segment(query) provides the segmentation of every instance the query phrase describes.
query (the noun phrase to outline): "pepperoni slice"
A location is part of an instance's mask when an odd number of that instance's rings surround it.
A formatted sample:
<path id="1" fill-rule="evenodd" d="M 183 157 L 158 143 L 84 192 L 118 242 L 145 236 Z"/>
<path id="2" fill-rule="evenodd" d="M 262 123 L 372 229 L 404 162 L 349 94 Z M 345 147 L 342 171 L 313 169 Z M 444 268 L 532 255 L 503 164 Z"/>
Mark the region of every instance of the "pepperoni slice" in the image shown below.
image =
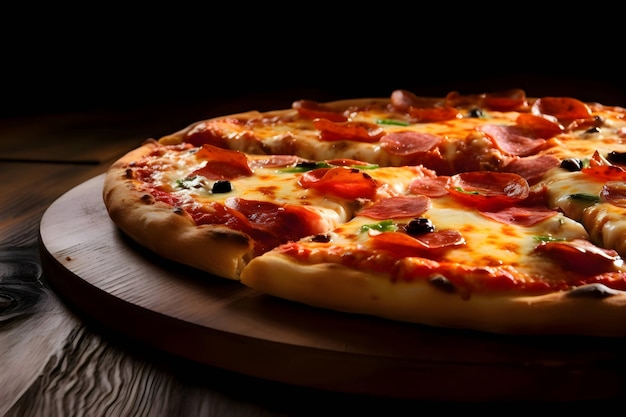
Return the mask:
<path id="1" fill-rule="evenodd" d="M 435 197 L 440 197 L 448 194 L 448 190 L 446 188 L 446 184 L 448 180 L 449 176 L 438 176 L 436 177 L 429 177 L 417 178 L 412 181 L 409 186 L 409 192 L 412 194 L 418 194 L 434 198 Z"/>
<path id="2" fill-rule="evenodd" d="M 403 131 L 399 132 L 394 132 L 384 135 L 380 140 L 381 149 L 382 148 L 391 154 L 398 155 L 411 155 L 429 151 L 441 142 L 442 138 L 439 136 L 427 133 L 414 132 L 408 131 Z"/>
<path id="3" fill-rule="evenodd" d="M 299 100 L 292 103 L 292 108 L 296 109 L 301 117 L 309 119 L 314 119 L 319 118 L 326 119 L 333 122 L 343 122 L 347 120 L 346 116 L 339 112 L 332 109 L 328 106 L 311 100 Z"/>
<path id="4" fill-rule="evenodd" d="M 306 172 L 299 178 L 299 184 L 306 189 L 312 188 L 324 193 L 328 193 L 340 197 L 348 199 L 364 198 L 371 199 L 375 196 L 377 188 L 377 183 L 372 177 L 356 168 L 338 167 L 334 168 L 321 168 Z"/>
<path id="5" fill-rule="evenodd" d="M 281 205 L 265 201 L 249 200 L 233 197 L 225 200 L 225 206 L 231 213 L 236 212 L 240 218 L 245 218 L 245 225 L 239 220 L 239 226 L 233 226 L 254 237 L 257 247 L 254 251 L 258 254 L 273 248 L 279 244 L 297 240 L 305 236 L 314 235 L 326 231 L 317 214 L 303 206 Z"/>
<path id="6" fill-rule="evenodd" d="M 581 239 L 575 239 L 571 241 L 563 241 L 543 242 L 535 248 L 535 251 L 542 254 L 550 257 L 561 263 L 564 267 L 586 274 L 593 274 L 600 273 L 604 271 L 617 261 L 621 259 L 615 250 L 600 248 L 587 240 Z"/>
<path id="7" fill-rule="evenodd" d="M 254 172 L 250 169 L 246 155 L 242 152 L 224 149 L 208 144 L 204 144 L 196 153 L 196 158 L 207 161 L 205 166 L 196 170 L 189 176 L 200 175 L 212 180 L 230 180 L 241 177 L 250 176 Z"/>
<path id="8" fill-rule="evenodd" d="M 376 249 L 385 250 L 392 252 L 398 257 L 424 256 L 425 251 L 437 251 L 458 246 L 465 244 L 465 240 L 461 234 L 455 230 L 444 230 L 446 231 L 432 232 L 417 236 L 411 236 L 401 232 L 386 232 L 370 236 L 372 246 Z"/>
<path id="9" fill-rule="evenodd" d="M 545 139 L 529 137 L 521 127 L 514 125 L 506 125 L 486 124 L 477 128 L 493 140 L 494 144 L 502 151 L 510 155 L 519 156 L 527 156 L 536 153 L 539 149 L 545 145 L 546 141 Z"/>
<path id="10" fill-rule="evenodd" d="M 435 107 L 442 104 L 441 100 L 437 98 L 421 97 L 408 90 L 399 89 L 393 91 L 390 97 L 391 104 L 397 111 L 407 112 L 411 108 L 428 108 Z"/>
<path id="11" fill-rule="evenodd" d="M 438 122 L 462 118 L 462 114 L 455 108 L 450 106 L 443 106 L 439 107 L 429 107 L 425 108 L 419 107 L 412 107 L 407 110 L 413 122 L 420 123 Z"/>
<path id="12" fill-rule="evenodd" d="M 321 132 L 320 140 L 329 141 L 349 140 L 368 143 L 377 142 L 383 136 L 385 132 L 383 128 L 373 123 L 361 121 L 354 121 L 334 122 L 328 119 L 322 118 L 316 118 L 313 122 L 315 128 Z"/>
<path id="13" fill-rule="evenodd" d="M 527 226 L 531 226 L 547 219 L 557 214 L 557 211 L 542 207 L 522 207 L 513 206 L 494 211 L 480 211 L 480 214 L 486 217 L 504 224 Z"/>
<path id="14" fill-rule="evenodd" d="M 480 171 L 472 171 L 451 176 L 446 183 L 446 188 L 451 195 L 465 203 L 474 206 L 479 206 L 486 210 L 487 207 L 492 208 L 498 208 L 504 205 L 510 205 L 523 200 L 529 196 L 530 192 L 530 188 L 528 183 L 524 178 L 517 174 L 500 172 Z"/>
<path id="15" fill-rule="evenodd" d="M 622 181 L 626 181 L 626 170 L 620 166 L 611 164 L 608 160 L 602 157 L 598 151 L 595 151 L 589 162 L 589 166 L 582 169 L 584 173 L 605 181 L 611 180 Z"/>
<path id="16" fill-rule="evenodd" d="M 514 159 L 504 167 L 504 171 L 518 174 L 525 178 L 530 184 L 536 183 L 547 171 L 560 165 L 560 161 L 555 155 L 547 155 L 536 155 L 525 157 L 519 157 Z"/>
<path id="17" fill-rule="evenodd" d="M 486 93 L 482 101 L 482 106 L 491 110 L 500 111 L 510 111 L 527 106 L 526 94 L 524 90 L 520 89 L 510 89 L 498 92 Z"/>
<path id="18" fill-rule="evenodd" d="M 558 123 L 541 116 L 530 113 L 520 113 L 516 120 L 516 125 L 519 126 L 529 133 L 532 137 L 537 138 L 549 139 L 562 133 L 564 129 L 563 126 Z"/>
<path id="19" fill-rule="evenodd" d="M 431 208 L 431 203 L 428 197 L 420 195 L 421 196 L 397 196 L 382 200 L 362 210 L 358 215 L 369 217 L 378 220 L 419 216 Z"/>
<path id="20" fill-rule="evenodd" d="M 273 168 L 294 166 L 302 159 L 294 155 L 269 155 L 265 158 L 259 159 L 254 159 L 249 161 L 249 166 L 253 168 L 260 168 L 264 167 Z"/>
<path id="21" fill-rule="evenodd" d="M 544 97 L 536 100 L 532 105 L 531 112 L 536 115 L 550 115 L 555 117 L 559 120 L 570 121 L 576 119 L 583 119 L 591 117 L 591 110 L 588 105 L 581 101 L 580 100 L 568 97 Z"/>
<path id="22" fill-rule="evenodd" d="M 238 130 L 240 122 L 236 119 L 232 118 L 224 118 L 224 119 L 208 121 L 203 121 L 196 124 L 186 132 L 184 139 L 185 142 L 193 144 L 195 146 L 200 146 L 204 144 L 210 144 L 222 148 L 228 148 L 225 132 L 231 130 L 233 126 L 237 125 Z"/>

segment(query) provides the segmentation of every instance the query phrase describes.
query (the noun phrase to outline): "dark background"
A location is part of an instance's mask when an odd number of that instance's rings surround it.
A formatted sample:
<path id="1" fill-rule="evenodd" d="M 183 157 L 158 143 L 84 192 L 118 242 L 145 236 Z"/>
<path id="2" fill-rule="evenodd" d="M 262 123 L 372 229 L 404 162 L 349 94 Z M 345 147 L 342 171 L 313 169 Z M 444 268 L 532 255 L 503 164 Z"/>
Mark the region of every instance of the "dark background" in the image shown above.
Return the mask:
<path id="1" fill-rule="evenodd" d="M 257 107 L 266 98 L 268 107 L 286 105 L 299 98 L 326 100 L 359 97 L 388 96 L 393 89 L 404 88 L 421 95 L 443 95 L 452 90 L 470 94 L 520 87 L 530 96 L 566 95 L 607 104 L 626 106 L 626 89 L 622 58 L 624 46 L 621 26 L 611 23 L 605 12 L 599 20 L 591 10 L 559 10 L 551 15 L 536 6 L 502 9 L 469 7 L 461 11 L 458 5 L 446 4 L 438 11 L 381 3 L 370 9 L 363 5 L 339 13 L 336 5 L 251 6 L 184 8 L 153 10 L 81 10 L 28 10 L 5 15 L 2 41 L 0 117 L 97 109 L 123 110 L 139 106 L 178 105 L 239 101 L 243 110 L 248 100 Z"/>

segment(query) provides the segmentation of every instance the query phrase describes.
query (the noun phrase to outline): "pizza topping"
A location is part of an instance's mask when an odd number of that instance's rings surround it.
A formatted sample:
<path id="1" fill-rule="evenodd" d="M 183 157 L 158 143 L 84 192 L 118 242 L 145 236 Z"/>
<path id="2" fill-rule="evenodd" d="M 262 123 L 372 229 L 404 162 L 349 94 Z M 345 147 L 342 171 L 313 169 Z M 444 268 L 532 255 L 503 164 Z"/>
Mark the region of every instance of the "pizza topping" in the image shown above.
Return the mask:
<path id="1" fill-rule="evenodd" d="M 500 150 L 510 155 L 519 156 L 527 156 L 535 153 L 545 145 L 546 139 L 530 137 L 528 131 L 519 126 L 513 125 L 485 124 L 477 128 L 482 132 L 488 136 Z"/>
<path id="2" fill-rule="evenodd" d="M 415 194 L 420 194 L 431 198 L 440 197 L 448 194 L 448 191 L 446 187 L 449 177 L 447 176 L 437 176 L 435 177 L 428 177 L 416 178 L 410 183 L 408 188 L 410 193 Z"/>
<path id="3" fill-rule="evenodd" d="M 419 216 L 430 209 L 431 205 L 431 201 L 428 197 L 421 195 L 415 196 L 397 196 L 381 200 L 361 210 L 358 215 L 376 219 L 387 219 L 413 217 Z"/>
<path id="4" fill-rule="evenodd" d="M 433 134 L 410 131 L 399 131 L 386 134 L 380 140 L 381 147 L 391 154 L 398 155 L 410 155 L 429 151 L 442 141 L 442 137 Z"/>
<path id="5" fill-rule="evenodd" d="M 271 168 L 290 167 L 295 165 L 301 163 L 301 158 L 294 155 L 271 155 L 266 158 L 258 159 L 253 159 L 247 162 L 252 169 L 261 168 Z"/>
<path id="6" fill-rule="evenodd" d="M 518 174 L 501 172 L 479 171 L 462 173 L 450 176 L 446 184 L 446 188 L 451 195 L 465 203 L 474 206 L 479 206 L 485 209 L 488 207 L 495 208 L 510 205 L 521 201 L 527 198 L 530 193 L 530 188 L 528 182 Z"/>
<path id="7" fill-rule="evenodd" d="M 484 216 L 501 223 L 524 226 L 532 226 L 557 214 L 557 211 L 544 207 L 522 207 L 513 206 L 494 211 L 479 211 Z"/>
<path id="8" fill-rule="evenodd" d="M 248 164 L 248 160 L 245 154 L 241 152 L 219 148 L 211 145 L 205 144 L 195 154 L 197 158 L 206 161 L 205 165 L 191 173 L 190 176 L 201 175 L 208 179 L 217 180 L 232 180 L 240 177 L 251 176 L 253 173 Z"/>
<path id="9" fill-rule="evenodd" d="M 581 171 L 584 166 L 584 161 L 579 158 L 567 158 L 560 162 L 560 167 L 567 170 L 568 171 L 572 172 Z"/>
<path id="10" fill-rule="evenodd" d="M 427 218 L 421 217 L 413 219 L 407 224 L 404 227 L 405 232 L 410 235 L 420 235 L 426 233 L 434 232 L 435 228 L 431 220 Z"/>
<path id="11" fill-rule="evenodd" d="M 531 184 L 538 182 L 546 172 L 553 168 L 558 167 L 561 163 L 558 158 L 552 155 L 543 155 L 538 155 L 516 158 L 510 161 L 503 169 L 504 171 L 518 174 L 527 180 Z"/>
<path id="12" fill-rule="evenodd" d="M 230 181 L 224 180 L 218 180 L 213 184 L 212 189 L 212 193 L 227 193 L 231 191 L 232 191 L 232 185 Z"/>
<path id="13" fill-rule="evenodd" d="M 581 101 L 570 97 L 544 97 L 536 100 L 532 105 L 531 112 L 536 115 L 548 115 L 553 116 L 560 121 L 570 122 L 579 119 L 590 119 L 592 114 L 588 105 Z"/>
<path id="14" fill-rule="evenodd" d="M 320 131 L 320 139 L 326 141 L 332 141 L 349 140 L 361 142 L 377 142 L 385 133 L 385 129 L 374 123 L 362 121 L 354 121 L 334 122 L 328 119 L 321 118 L 317 118 L 313 120 L 314 127 Z"/>
<path id="15" fill-rule="evenodd" d="M 617 164 L 626 164 L 626 152 L 622 152 L 612 151 L 607 154 L 607 159 L 610 163 Z"/>
<path id="16" fill-rule="evenodd" d="M 536 252 L 549 256 L 559 262 L 564 268 L 575 270 L 585 274 L 595 274 L 603 272 L 612 267 L 621 264 L 621 259 L 616 251 L 609 249 L 600 248 L 589 241 L 584 239 L 576 239 L 568 241 L 553 241 L 541 242 L 535 249 Z"/>
<path id="17" fill-rule="evenodd" d="M 340 197 L 353 200 L 359 198 L 371 199 L 375 196 L 378 185 L 376 181 L 369 175 L 356 168 L 338 167 L 332 168 L 321 168 L 306 172 L 300 178 L 298 182 L 301 186 L 307 189 L 312 188 L 324 193 L 328 193 Z"/>
<path id="18" fill-rule="evenodd" d="M 373 233 L 377 233 L 391 231 L 396 231 L 398 228 L 396 224 L 390 219 L 371 224 L 366 224 L 361 226 L 360 231 L 363 232 L 368 232 L 372 231 Z"/>
<path id="19" fill-rule="evenodd" d="M 564 131 L 563 126 L 556 122 L 545 117 L 536 115 L 531 113 L 520 113 L 516 120 L 516 125 L 522 128 L 529 135 L 535 138 L 539 138 L 548 139 L 558 135 Z"/>
<path id="20" fill-rule="evenodd" d="M 418 96 L 407 90 L 398 89 L 393 91 L 390 97 L 391 105 L 392 107 L 401 112 L 407 112 L 411 108 L 429 108 L 442 105 L 442 100 L 435 98 L 431 98 Z"/>
<path id="21" fill-rule="evenodd" d="M 408 113 L 410 115 L 412 123 L 424 123 L 439 122 L 462 118 L 462 115 L 455 107 L 443 106 L 441 107 L 429 107 L 425 108 L 413 107 L 409 108 Z"/>
<path id="22" fill-rule="evenodd" d="M 589 162 L 589 166 L 584 167 L 581 171 L 587 174 L 603 180 L 615 180 L 626 181 L 626 170 L 620 166 L 611 164 L 606 158 L 602 157 L 598 151 L 596 150 Z"/>
<path id="23" fill-rule="evenodd" d="M 220 218 L 212 218 L 210 221 L 216 224 L 223 224 L 231 226 L 235 229 L 251 235 L 256 243 L 255 252 L 259 254 L 288 241 L 294 241 L 304 237 L 323 232 L 319 228 L 318 215 L 302 206 L 288 205 L 281 205 L 265 201 L 256 201 L 239 198 L 229 198 L 224 202 L 224 207 L 230 214 Z M 198 218 L 199 224 L 207 222 Z"/>
<path id="24" fill-rule="evenodd" d="M 387 232 L 373 235 L 369 238 L 374 249 L 390 251 L 399 258 L 424 255 L 423 251 L 428 250 L 428 251 L 445 249 L 463 245 L 466 243 L 461 233 L 455 230 L 446 230 L 442 231 L 427 233 L 413 236 L 400 232 Z"/>
<path id="25" fill-rule="evenodd" d="M 309 119 L 325 119 L 334 122 L 342 122 L 347 121 L 347 117 L 342 114 L 323 104 L 310 100 L 299 100 L 292 103 L 292 108 L 296 109 L 301 117 Z"/>
<path id="26" fill-rule="evenodd" d="M 205 121 L 197 123 L 190 129 L 186 133 L 184 137 L 184 141 L 195 146 L 200 146 L 204 144 L 210 144 L 225 149 L 228 147 L 227 142 L 223 134 L 221 127 L 223 123 L 235 125 L 238 124 L 238 120 L 226 118 L 222 121 Z"/>

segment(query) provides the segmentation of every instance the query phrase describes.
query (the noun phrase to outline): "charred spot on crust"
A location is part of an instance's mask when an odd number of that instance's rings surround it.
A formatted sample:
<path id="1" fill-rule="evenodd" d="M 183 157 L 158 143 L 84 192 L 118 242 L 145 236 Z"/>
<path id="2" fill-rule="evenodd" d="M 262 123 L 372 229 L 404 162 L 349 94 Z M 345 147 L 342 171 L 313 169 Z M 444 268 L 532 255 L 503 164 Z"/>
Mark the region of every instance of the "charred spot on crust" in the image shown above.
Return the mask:
<path id="1" fill-rule="evenodd" d="M 578 287 L 569 291 L 567 294 L 568 297 L 594 298 L 601 299 L 613 296 L 619 294 L 620 292 L 616 290 L 610 288 L 602 284 L 597 283 L 593 283 Z"/>
<path id="2" fill-rule="evenodd" d="M 445 277 L 441 275 L 435 275 L 429 279 L 429 283 L 434 286 L 434 287 L 447 293 L 455 293 L 457 290 L 456 286 Z"/>
<path id="3" fill-rule="evenodd" d="M 155 201 L 152 195 L 148 194 L 145 194 L 140 197 L 140 200 L 147 204 L 154 204 Z"/>
<path id="4" fill-rule="evenodd" d="M 174 213 L 178 215 L 181 215 L 185 213 L 183 209 L 180 207 L 175 207 L 173 210 Z"/>
<path id="5" fill-rule="evenodd" d="M 127 168 L 125 171 L 125 177 L 128 179 L 132 179 L 133 177 L 133 170 L 131 168 Z"/>

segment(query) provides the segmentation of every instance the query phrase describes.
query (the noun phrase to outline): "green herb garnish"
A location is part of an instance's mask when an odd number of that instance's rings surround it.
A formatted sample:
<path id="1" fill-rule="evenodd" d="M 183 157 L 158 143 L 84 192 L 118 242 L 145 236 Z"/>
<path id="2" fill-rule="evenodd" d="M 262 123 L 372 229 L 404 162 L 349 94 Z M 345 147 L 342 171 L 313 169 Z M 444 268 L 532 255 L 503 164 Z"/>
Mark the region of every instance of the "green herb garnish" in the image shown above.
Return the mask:
<path id="1" fill-rule="evenodd" d="M 360 231 L 365 232 L 369 230 L 373 230 L 381 232 L 396 231 L 398 226 L 391 220 L 385 220 L 377 223 L 368 224 L 361 226 Z"/>
<path id="2" fill-rule="evenodd" d="M 404 121 L 393 119 L 380 119 L 376 120 L 377 125 L 378 124 L 389 125 L 408 126 L 411 124 L 409 123 Z"/>
<path id="3" fill-rule="evenodd" d="M 189 189 L 193 187 L 194 180 L 195 181 L 198 177 L 196 176 L 188 178 L 176 180 L 176 188 L 183 189 Z"/>
<path id="4" fill-rule="evenodd" d="M 459 192 L 465 194 L 474 195 L 478 195 L 481 193 L 478 191 L 469 191 L 465 190 L 461 187 L 455 187 L 455 190 Z"/>
<path id="5" fill-rule="evenodd" d="M 584 201 L 584 202 L 597 203 L 601 200 L 600 199 L 598 195 L 583 193 L 574 193 L 576 194 L 572 194 L 567 197 L 568 199 Z"/>
<path id="6" fill-rule="evenodd" d="M 557 238 L 550 236 L 533 236 L 533 239 L 537 241 L 544 242 L 551 242 L 564 241 L 567 239 L 563 238 Z"/>
<path id="7" fill-rule="evenodd" d="M 305 172 L 321 168 L 329 168 L 332 166 L 326 162 L 320 161 L 322 162 L 307 162 L 299 163 L 292 167 L 282 168 L 281 171 L 291 173 Z"/>

